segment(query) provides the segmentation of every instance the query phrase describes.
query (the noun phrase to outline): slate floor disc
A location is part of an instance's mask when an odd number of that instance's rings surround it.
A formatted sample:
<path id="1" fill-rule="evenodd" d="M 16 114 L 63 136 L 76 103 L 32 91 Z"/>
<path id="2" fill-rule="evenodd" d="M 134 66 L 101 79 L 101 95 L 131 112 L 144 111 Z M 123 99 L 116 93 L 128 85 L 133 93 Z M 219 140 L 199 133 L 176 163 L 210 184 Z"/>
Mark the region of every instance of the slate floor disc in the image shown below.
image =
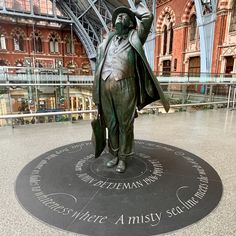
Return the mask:
<path id="1" fill-rule="evenodd" d="M 173 146 L 144 140 L 135 140 L 135 157 L 129 161 L 127 171 L 123 174 L 116 173 L 114 168 L 108 168 L 104 166 L 111 156 L 108 152 L 104 152 L 101 157 L 95 160 L 93 146 L 90 141 L 81 142 L 68 145 L 52 150 L 38 157 L 25 166 L 16 179 L 15 189 L 16 195 L 22 207 L 35 217 L 48 224 L 64 230 L 86 235 L 97 236 L 134 236 L 156 235 L 183 228 L 194 223 L 208 215 L 218 204 L 222 195 L 222 182 L 216 171 L 205 161 L 193 154 Z"/>

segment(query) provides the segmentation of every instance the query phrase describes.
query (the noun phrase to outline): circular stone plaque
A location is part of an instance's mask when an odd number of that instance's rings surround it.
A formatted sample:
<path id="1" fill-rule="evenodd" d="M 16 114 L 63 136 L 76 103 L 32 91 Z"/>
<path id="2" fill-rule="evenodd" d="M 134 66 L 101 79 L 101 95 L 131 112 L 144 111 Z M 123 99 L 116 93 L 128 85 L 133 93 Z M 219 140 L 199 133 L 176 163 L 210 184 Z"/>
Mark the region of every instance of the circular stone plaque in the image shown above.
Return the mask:
<path id="1" fill-rule="evenodd" d="M 141 140 L 135 140 L 135 157 L 128 161 L 128 167 L 126 172 L 122 174 L 116 172 L 115 168 L 108 168 L 104 165 L 111 157 L 109 153 L 105 151 L 98 159 L 94 158 L 92 142 L 88 141 L 72 144 L 55 149 L 40 156 L 28 164 L 20 173 L 16 181 L 15 189 L 17 198 L 23 207 L 35 217 L 49 224 L 65 230 L 87 235 L 97 236 L 106 235 L 121 236 L 119 235 L 139 236 L 154 235 L 179 229 L 194 223 L 209 214 L 217 205 L 221 198 L 222 192 L 222 183 L 216 171 L 207 163 L 193 154 L 178 148 L 164 144 Z"/>

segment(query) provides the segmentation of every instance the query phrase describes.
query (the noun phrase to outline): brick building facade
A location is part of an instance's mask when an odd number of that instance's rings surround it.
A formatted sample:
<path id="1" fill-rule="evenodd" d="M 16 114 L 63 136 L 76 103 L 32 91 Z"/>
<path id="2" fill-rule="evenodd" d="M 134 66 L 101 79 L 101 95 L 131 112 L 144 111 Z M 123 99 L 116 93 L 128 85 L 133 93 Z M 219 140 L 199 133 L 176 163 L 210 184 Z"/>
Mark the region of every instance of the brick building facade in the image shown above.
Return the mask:
<path id="1" fill-rule="evenodd" d="M 200 63 L 200 44 L 195 5 L 193 0 L 162 0 L 157 2 L 156 15 L 155 64 L 155 71 L 165 74 L 184 73 L 197 75 L 201 72 Z M 212 60 L 212 64 L 211 73 L 227 73 L 229 76 L 236 72 L 236 0 L 218 0 L 215 28 L 214 45 Z M 207 7 L 202 14 L 207 14 Z"/>
<path id="2" fill-rule="evenodd" d="M 0 66 L 26 66 L 50 68 L 66 67 L 72 70 L 76 70 L 76 73 L 83 74 L 92 74 L 91 70 L 90 63 L 83 46 L 78 37 L 71 32 L 71 25 L 63 23 L 63 24 L 33 19 L 28 19 L 17 16 L 13 17 L 0 15 Z M 27 5 L 24 4 L 24 1 L 18 2 L 18 5 L 7 6 L 16 10 L 17 6 L 22 11 L 27 11 Z M 38 9 L 42 13 L 49 10 L 41 5 L 39 9 L 35 7 L 35 11 Z M 11 1 L 12 3 L 18 1 Z"/>

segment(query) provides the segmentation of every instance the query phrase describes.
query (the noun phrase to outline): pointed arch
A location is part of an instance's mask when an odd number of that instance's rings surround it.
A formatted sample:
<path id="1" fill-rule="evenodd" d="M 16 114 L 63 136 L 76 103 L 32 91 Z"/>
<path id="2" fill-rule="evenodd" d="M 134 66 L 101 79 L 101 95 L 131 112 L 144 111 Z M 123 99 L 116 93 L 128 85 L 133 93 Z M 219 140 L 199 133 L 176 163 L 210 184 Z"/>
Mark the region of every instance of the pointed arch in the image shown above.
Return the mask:
<path id="1" fill-rule="evenodd" d="M 11 32 L 11 36 L 12 36 L 17 32 L 18 32 L 22 35 L 25 40 L 26 38 L 26 34 L 23 29 L 19 27 L 17 27 L 13 28 L 13 30 Z"/>
<path id="2" fill-rule="evenodd" d="M 57 39 L 60 43 L 61 42 L 61 38 L 58 32 L 54 31 L 53 31 L 49 33 L 48 38 L 49 39 L 54 35 Z"/>
<path id="3" fill-rule="evenodd" d="M 49 49 L 50 53 L 59 53 L 59 43 L 61 40 L 59 34 L 56 32 L 51 32 L 48 37 L 49 41 Z"/>
<path id="4" fill-rule="evenodd" d="M 15 51 L 24 51 L 24 41 L 26 37 L 25 33 L 24 32 L 21 28 L 16 27 L 16 28 L 13 29 L 11 33 L 13 41 L 13 47 Z"/>
<path id="5" fill-rule="evenodd" d="M 160 34 L 162 30 L 164 22 L 164 20 L 167 14 L 170 16 L 170 21 L 172 22 L 172 26 L 174 26 L 176 21 L 175 14 L 173 10 L 170 6 L 168 6 L 164 8 L 161 13 L 159 17 L 158 17 L 156 29 L 156 32 Z"/>
<path id="6" fill-rule="evenodd" d="M 32 51 L 39 52 L 43 52 L 43 46 L 42 41 L 43 37 L 41 32 L 39 30 L 35 30 L 35 31 L 31 33 L 31 39 Z"/>
<path id="7" fill-rule="evenodd" d="M 186 3 L 185 7 L 184 12 L 181 19 L 182 23 L 188 23 L 190 20 L 190 14 L 192 10 L 193 7 L 195 7 L 194 0 L 190 0 Z"/>

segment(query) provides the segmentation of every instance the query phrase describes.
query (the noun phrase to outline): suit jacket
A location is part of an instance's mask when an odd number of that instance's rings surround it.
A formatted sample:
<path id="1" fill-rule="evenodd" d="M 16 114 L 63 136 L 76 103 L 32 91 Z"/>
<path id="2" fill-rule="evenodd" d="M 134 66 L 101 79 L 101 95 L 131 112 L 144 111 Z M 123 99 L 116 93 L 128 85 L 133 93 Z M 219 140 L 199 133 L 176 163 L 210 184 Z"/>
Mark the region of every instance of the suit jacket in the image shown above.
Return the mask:
<path id="1" fill-rule="evenodd" d="M 158 81 L 155 77 L 150 67 L 146 57 L 143 49 L 143 45 L 147 39 L 151 26 L 153 18 L 152 14 L 150 13 L 142 3 L 140 3 L 137 9 L 136 16 L 140 19 L 140 23 L 138 29 L 134 29 L 129 32 L 129 41 L 135 52 L 135 60 L 136 82 L 137 86 L 138 94 L 137 106 L 139 110 L 152 102 L 160 99 L 166 111 L 170 110 L 169 109 L 169 104 L 165 97 Z M 93 88 L 93 100 L 95 104 L 100 104 L 100 86 L 101 74 L 110 40 L 116 35 L 116 32 L 110 32 L 108 35 L 98 47 L 97 55 L 97 59 L 95 73 Z"/>

